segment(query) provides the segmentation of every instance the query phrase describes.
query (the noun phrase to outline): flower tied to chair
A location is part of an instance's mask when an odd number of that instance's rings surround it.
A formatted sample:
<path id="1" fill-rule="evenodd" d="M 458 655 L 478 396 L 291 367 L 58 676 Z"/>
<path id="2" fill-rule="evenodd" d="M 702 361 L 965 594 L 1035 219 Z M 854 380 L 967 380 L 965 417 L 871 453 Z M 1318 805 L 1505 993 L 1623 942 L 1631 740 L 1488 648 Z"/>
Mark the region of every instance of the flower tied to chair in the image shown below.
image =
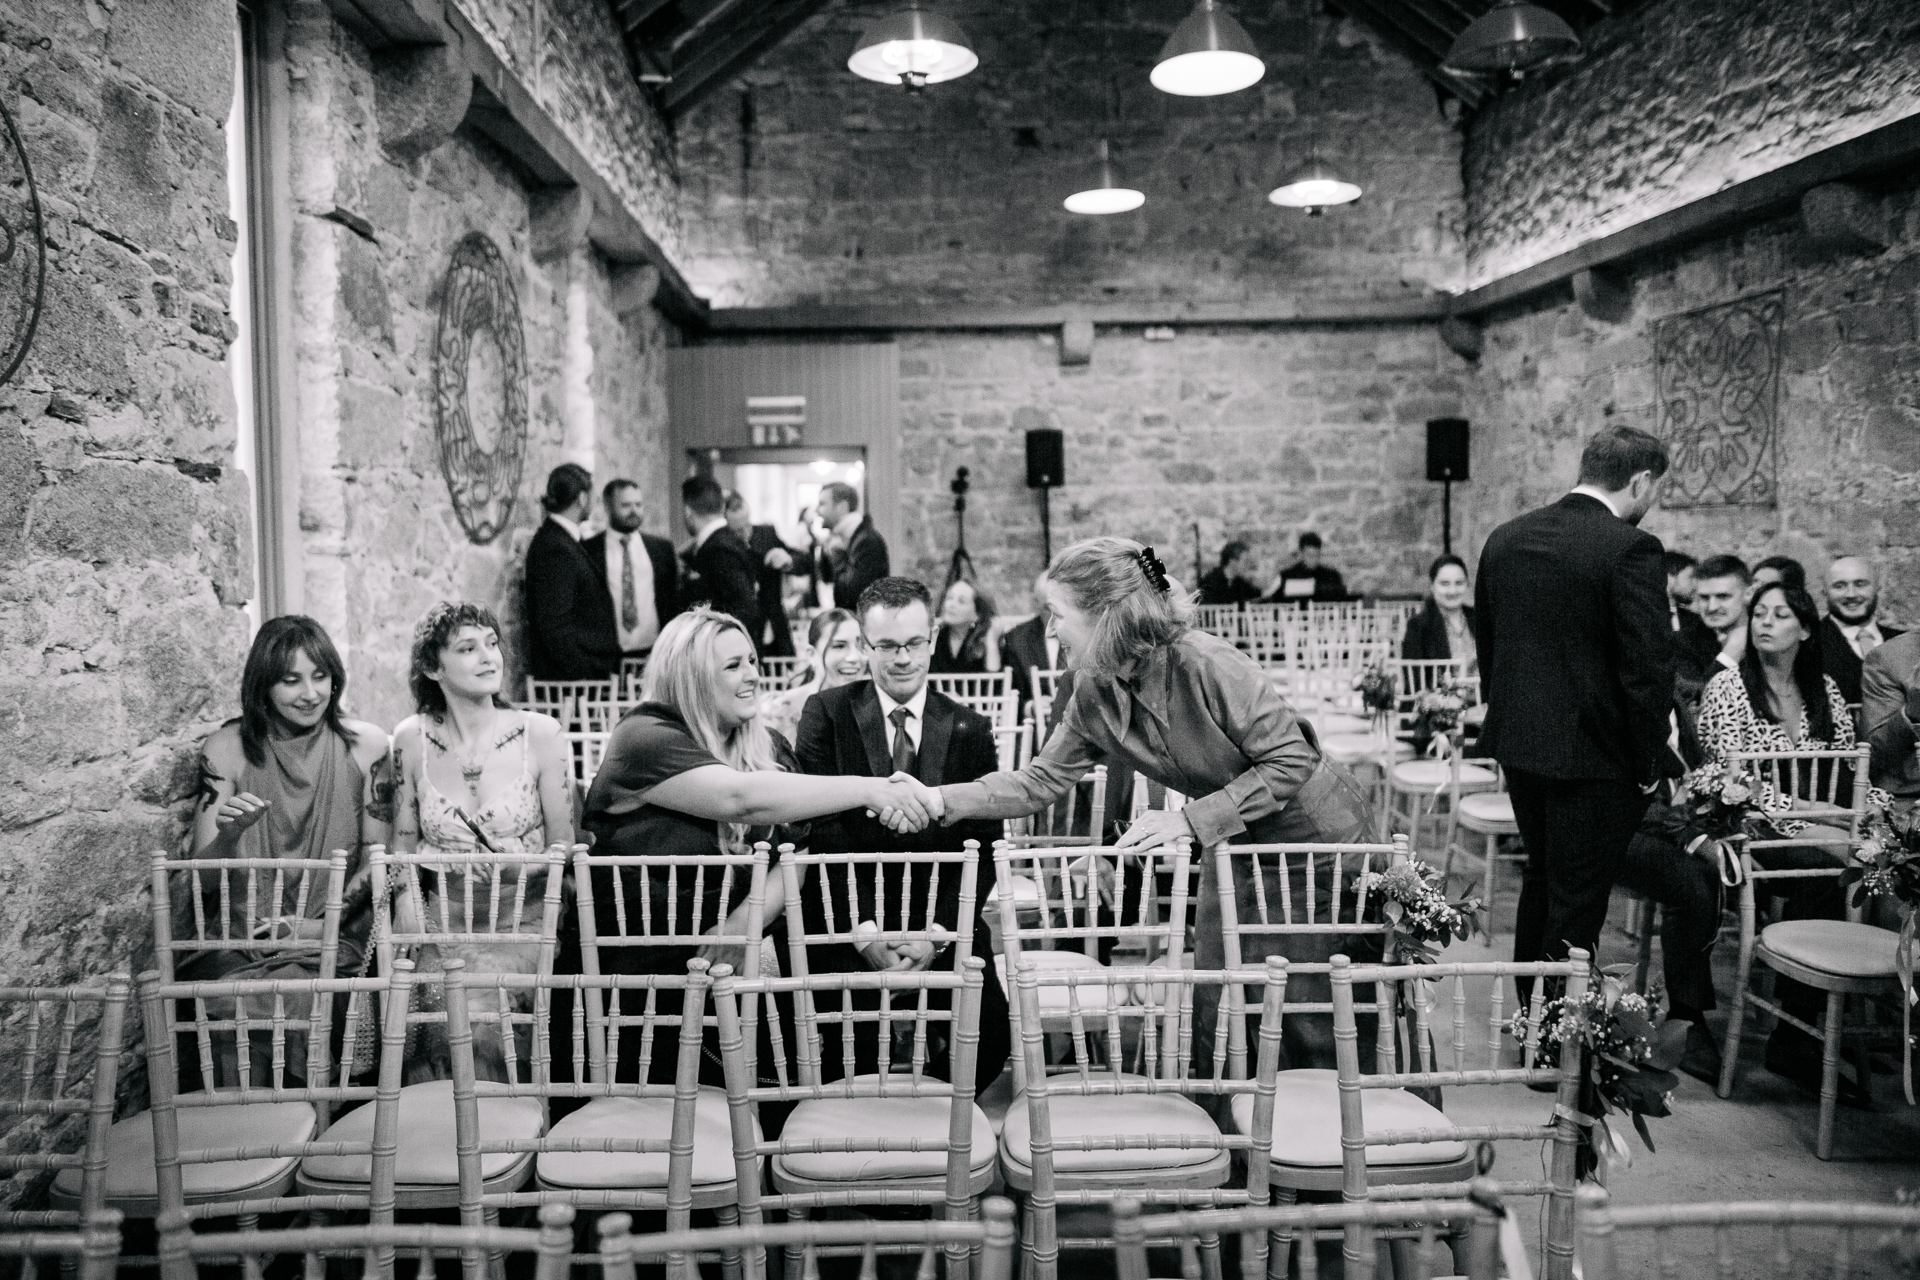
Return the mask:
<path id="1" fill-rule="evenodd" d="M 1163 594 L 1170 592 L 1171 588 L 1164 565 L 1156 556 L 1153 547 L 1143 547 L 1136 555 L 1136 559 L 1150 584 L 1157 591 Z"/>

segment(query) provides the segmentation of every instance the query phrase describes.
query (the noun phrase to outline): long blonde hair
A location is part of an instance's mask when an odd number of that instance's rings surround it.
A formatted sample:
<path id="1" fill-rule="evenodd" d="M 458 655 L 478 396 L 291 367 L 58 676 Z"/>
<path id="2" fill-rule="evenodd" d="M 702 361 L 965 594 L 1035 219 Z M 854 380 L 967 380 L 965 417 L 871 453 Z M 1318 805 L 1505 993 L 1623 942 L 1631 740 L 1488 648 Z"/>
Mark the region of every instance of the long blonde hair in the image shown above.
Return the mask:
<path id="1" fill-rule="evenodd" d="M 1062 551 L 1045 573 L 1045 580 L 1062 588 L 1093 624 L 1085 652 L 1074 652 L 1072 666 L 1092 676 L 1113 675 L 1131 661 L 1160 646 L 1171 644 L 1188 630 L 1193 613 L 1190 595 L 1175 583 L 1163 591 L 1148 576 L 1141 559 L 1142 545 L 1129 539 L 1108 536 L 1081 540 Z"/>
<path id="2" fill-rule="evenodd" d="M 750 635 L 737 619 L 705 607 L 697 607 L 672 619 L 661 631 L 646 666 L 642 691 L 643 700 L 671 706 L 683 718 L 692 737 L 721 763 L 743 772 L 778 770 L 779 766 L 768 730 L 758 715 L 731 730 L 721 729 L 714 692 L 719 671 L 717 641 L 730 630 L 751 641 Z M 735 851 L 746 847 L 749 828 L 745 824 L 724 823 L 725 845 Z"/>

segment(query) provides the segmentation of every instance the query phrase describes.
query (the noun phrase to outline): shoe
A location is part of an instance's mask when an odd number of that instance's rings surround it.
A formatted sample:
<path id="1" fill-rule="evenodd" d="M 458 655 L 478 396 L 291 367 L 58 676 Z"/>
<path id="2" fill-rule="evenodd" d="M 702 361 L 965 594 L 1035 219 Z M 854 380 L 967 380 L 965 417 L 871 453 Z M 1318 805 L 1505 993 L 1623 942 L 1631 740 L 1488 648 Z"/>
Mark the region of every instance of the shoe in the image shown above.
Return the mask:
<path id="1" fill-rule="evenodd" d="M 1764 1068 L 1817 1096 L 1821 1089 L 1823 1066 L 1820 1043 L 1802 1032 L 1789 1037 L 1775 1035 L 1769 1039 L 1763 1060 Z M 1866 1110 L 1872 1109 L 1869 1098 L 1856 1081 L 1843 1072 L 1838 1076 L 1837 1089 L 1838 1102 L 1850 1107 Z"/>
<path id="2" fill-rule="evenodd" d="M 1722 1058 L 1718 1045 L 1704 1024 L 1694 1023 L 1689 1026 L 1684 1054 L 1678 1065 L 1678 1070 L 1717 1088 L 1722 1069 Z"/>

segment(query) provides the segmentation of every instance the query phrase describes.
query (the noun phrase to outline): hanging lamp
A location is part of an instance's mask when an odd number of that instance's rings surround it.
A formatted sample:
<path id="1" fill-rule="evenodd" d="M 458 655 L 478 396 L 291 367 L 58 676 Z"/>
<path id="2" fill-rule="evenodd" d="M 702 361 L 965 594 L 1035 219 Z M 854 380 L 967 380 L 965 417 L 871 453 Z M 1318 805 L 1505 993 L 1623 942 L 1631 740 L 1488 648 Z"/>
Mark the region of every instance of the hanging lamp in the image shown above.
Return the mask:
<path id="1" fill-rule="evenodd" d="M 963 30 L 952 19 L 911 4 L 866 27 L 847 64 L 852 73 L 875 82 L 900 85 L 915 93 L 928 85 L 956 79 L 976 69 L 979 60 Z"/>
<path id="2" fill-rule="evenodd" d="M 1222 95 L 1246 88 L 1261 80 L 1266 68 L 1254 44 L 1240 24 L 1214 0 L 1199 0 L 1193 12 L 1178 24 L 1163 47 L 1149 78 L 1153 86 L 1172 95 L 1193 97 Z"/>
<path id="3" fill-rule="evenodd" d="M 1454 41 L 1441 65 L 1444 71 L 1473 75 L 1508 75 L 1517 80 L 1532 71 L 1580 57 L 1583 45 L 1571 27 L 1555 13 L 1525 0 L 1501 0 L 1488 12 L 1471 23 Z"/>
<path id="4" fill-rule="evenodd" d="M 1070 195 L 1062 202 L 1069 212 L 1086 215 L 1104 215 L 1128 212 L 1142 207 L 1145 202 L 1145 194 L 1122 184 L 1111 158 L 1108 140 L 1102 139 L 1096 145 L 1097 164 L 1092 183 Z"/>
<path id="5" fill-rule="evenodd" d="M 1284 183 L 1269 193 L 1269 201 L 1278 206 L 1304 209 L 1308 216 L 1321 216 L 1327 207 L 1357 201 L 1363 193 L 1361 187 L 1340 177 L 1333 168 L 1313 154 L 1307 163 L 1289 175 Z"/>

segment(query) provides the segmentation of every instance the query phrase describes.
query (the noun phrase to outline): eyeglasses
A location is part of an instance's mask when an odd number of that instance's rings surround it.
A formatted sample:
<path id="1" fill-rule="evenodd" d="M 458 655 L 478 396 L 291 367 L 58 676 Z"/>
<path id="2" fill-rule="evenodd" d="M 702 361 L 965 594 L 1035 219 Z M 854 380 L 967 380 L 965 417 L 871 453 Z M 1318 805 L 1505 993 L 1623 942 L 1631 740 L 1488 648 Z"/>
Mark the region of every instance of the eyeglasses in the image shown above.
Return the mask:
<path id="1" fill-rule="evenodd" d="M 930 640 L 925 637 L 917 637 L 903 644 L 887 641 L 869 643 L 863 639 L 862 646 L 886 659 L 890 660 L 903 653 L 916 658 L 930 647 Z"/>

